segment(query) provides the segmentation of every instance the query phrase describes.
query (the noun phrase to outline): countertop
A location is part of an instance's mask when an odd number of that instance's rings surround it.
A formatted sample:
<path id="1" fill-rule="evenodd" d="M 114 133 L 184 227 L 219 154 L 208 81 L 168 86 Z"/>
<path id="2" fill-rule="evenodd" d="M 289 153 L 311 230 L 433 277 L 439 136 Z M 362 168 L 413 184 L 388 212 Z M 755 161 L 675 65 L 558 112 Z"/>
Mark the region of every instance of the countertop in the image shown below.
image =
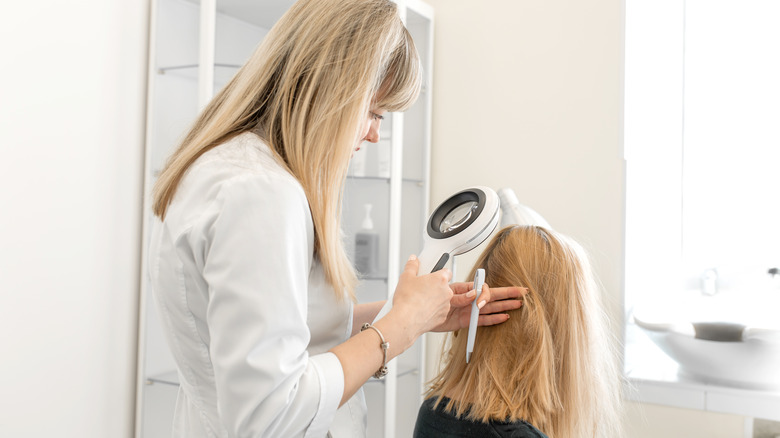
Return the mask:
<path id="1" fill-rule="evenodd" d="M 725 386 L 680 372 L 678 364 L 670 358 L 635 324 L 629 323 L 626 328 L 625 337 L 625 345 L 624 368 L 629 384 L 625 395 L 628 400 L 682 408 L 741 415 L 749 417 L 780 421 L 780 389 L 748 389 Z"/>

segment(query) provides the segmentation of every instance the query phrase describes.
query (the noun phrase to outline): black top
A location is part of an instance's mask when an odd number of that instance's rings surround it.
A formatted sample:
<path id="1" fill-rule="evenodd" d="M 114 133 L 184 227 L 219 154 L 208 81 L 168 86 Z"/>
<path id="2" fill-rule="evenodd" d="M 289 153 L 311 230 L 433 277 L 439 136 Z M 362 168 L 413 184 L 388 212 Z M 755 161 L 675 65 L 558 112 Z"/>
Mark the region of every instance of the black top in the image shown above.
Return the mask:
<path id="1" fill-rule="evenodd" d="M 434 410 L 435 398 L 430 398 L 424 401 L 419 410 L 414 432 L 414 438 L 548 438 L 546 435 L 527 422 L 523 421 L 507 422 L 491 421 L 487 423 L 470 421 L 464 417 L 457 417 L 454 412 L 444 410 L 449 398 L 443 397 L 438 407 Z"/>

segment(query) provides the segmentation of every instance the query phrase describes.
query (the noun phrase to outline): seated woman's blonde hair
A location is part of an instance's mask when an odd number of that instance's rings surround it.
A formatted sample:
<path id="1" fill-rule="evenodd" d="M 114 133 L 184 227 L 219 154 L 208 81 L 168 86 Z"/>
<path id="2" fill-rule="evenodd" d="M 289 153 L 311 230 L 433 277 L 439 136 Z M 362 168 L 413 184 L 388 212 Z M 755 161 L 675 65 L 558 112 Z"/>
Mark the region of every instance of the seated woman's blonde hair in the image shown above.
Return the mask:
<path id="1" fill-rule="evenodd" d="M 558 233 L 536 226 L 507 227 L 497 233 L 481 255 L 470 275 L 478 268 L 485 268 L 487 284 L 493 286 L 522 286 L 528 289 L 520 309 L 509 311 L 510 318 L 506 323 L 479 328 L 473 353 L 467 365 L 466 361 L 467 328 L 451 334 L 445 344 L 444 366 L 427 393 L 428 397 L 450 398 L 445 408 L 474 421 L 528 421 L 551 438 L 572 437 L 619 436 L 620 374 L 617 364 L 615 338 L 608 328 L 606 315 L 600 303 L 597 285 L 583 249 L 574 241 Z"/>

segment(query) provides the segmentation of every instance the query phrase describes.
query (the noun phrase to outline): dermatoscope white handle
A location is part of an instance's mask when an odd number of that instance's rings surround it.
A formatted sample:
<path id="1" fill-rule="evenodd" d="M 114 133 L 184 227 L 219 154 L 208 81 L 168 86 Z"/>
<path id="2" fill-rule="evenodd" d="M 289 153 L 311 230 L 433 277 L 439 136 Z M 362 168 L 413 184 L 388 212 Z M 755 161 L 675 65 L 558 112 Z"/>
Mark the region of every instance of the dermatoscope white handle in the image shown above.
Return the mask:
<path id="1" fill-rule="evenodd" d="M 480 310 L 477 305 L 482 291 L 485 277 L 485 269 L 479 268 L 476 273 L 473 286 L 476 292 L 476 296 L 473 301 L 471 310 L 467 340 L 466 359 L 466 363 L 468 363 L 475 344 L 475 338 L 477 329 L 479 312 Z"/>
<path id="2" fill-rule="evenodd" d="M 436 245 L 436 242 L 426 242 L 425 246 L 418 258 L 420 263 L 419 265 L 418 276 L 429 274 L 435 270 L 433 269 L 439 270 L 443 268 L 449 260 L 450 254 L 441 248 L 441 245 Z"/>

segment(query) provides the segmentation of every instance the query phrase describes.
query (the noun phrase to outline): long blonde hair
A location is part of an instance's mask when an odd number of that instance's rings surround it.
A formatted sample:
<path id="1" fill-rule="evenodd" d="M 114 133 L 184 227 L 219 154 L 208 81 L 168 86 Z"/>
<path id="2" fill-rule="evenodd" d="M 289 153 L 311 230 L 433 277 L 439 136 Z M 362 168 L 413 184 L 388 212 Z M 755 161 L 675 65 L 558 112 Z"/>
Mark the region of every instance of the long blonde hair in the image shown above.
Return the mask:
<path id="1" fill-rule="evenodd" d="M 178 148 L 172 155 L 154 186 L 153 212 L 163 220 L 181 181 L 190 166 L 205 152 L 243 132 L 253 131 L 259 134 L 274 152 L 278 160 L 301 184 L 309 202 L 315 233 L 315 251 L 322 263 L 328 282 L 333 286 L 338 297 L 349 296 L 354 300 L 356 274 L 346 254 L 341 237 L 341 215 L 342 189 L 352 151 L 359 139 L 361 127 L 372 105 L 388 111 L 401 111 L 412 105 L 419 94 L 421 83 L 420 61 L 411 37 L 398 16 L 395 4 L 389 0 L 298 0 L 270 31 L 248 61 L 204 109 Z"/>
<path id="2" fill-rule="evenodd" d="M 485 268 L 487 284 L 494 286 L 516 285 L 529 288 L 521 308 L 509 312 L 511 319 L 499 325 L 479 328 L 474 351 L 468 364 L 465 363 L 466 328 L 451 335 L 444 368 L 433 381 L 427 397 L 451 397 L 445 408 L 476 421 L 528 421 L 552 438 L 613 437 L 620 434 L 619 408 L 621 395 L 615 337 L 608 329 L 606 316 L 599 303 L 598 290 L 585 253 L 573 240 L 552 231 L 536 226 L 507 227 L 497 233 L 481 255 L 474 268 Z"/>

